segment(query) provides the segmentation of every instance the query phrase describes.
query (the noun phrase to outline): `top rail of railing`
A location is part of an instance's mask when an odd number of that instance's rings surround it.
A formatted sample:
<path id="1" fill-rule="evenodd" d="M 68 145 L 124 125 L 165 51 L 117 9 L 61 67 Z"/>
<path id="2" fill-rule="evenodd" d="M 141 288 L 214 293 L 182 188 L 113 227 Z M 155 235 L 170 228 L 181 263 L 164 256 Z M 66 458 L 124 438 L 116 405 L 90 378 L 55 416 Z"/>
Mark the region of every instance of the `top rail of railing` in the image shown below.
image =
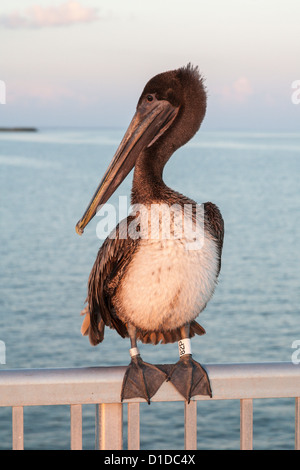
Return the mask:
<path id="1" fill-rule="evenodd" d="M 0 371 L 0 406 L 28 406 L 43 405 L 119 403 L 122 382 L 125 370 L 124 366 L 105 367 L 66 368 L 56 369 L 24 369 L 4 370 Z M 204 365 L 208 373 L 213 393 L 213 400 L 257 398 L 300 397 L 300 366 L 287 362 L 268 363 L 211 364 Z M 165 382 L 153 398 L 152 402 L 167 401 L 182 401 L 183 399 L 170 382 Z M 212 400 L 208 397 L 197 396 L 196 400 Z M 142 399 L 126 400 L 127 401 L 143 401 Z"/>

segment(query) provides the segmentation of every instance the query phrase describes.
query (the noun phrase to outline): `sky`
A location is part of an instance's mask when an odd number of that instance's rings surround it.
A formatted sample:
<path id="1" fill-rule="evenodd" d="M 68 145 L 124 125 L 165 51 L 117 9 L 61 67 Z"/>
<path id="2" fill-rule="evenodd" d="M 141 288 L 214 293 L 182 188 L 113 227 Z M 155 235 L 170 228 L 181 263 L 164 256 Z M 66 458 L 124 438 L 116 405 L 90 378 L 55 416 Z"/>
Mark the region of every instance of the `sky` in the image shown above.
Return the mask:
<path id="1" fill-rule="evenodd" d="M 5 104 L 0 103 L 0 126 L 60 126 L 65 127 L 108 126 L 125 127 L 133 115 L 138 98 L 146 82 L 158 73 L 191 63 L 198 66 L 205 79 L 208 95 L 208 106 L 203 128 L 209 130 L 300 131 L 300 103 L 293 99 L 292 83 L 300 82 L 300 0 L 144 0 L 0 0 L 0 85 L 5 83 Z"/>

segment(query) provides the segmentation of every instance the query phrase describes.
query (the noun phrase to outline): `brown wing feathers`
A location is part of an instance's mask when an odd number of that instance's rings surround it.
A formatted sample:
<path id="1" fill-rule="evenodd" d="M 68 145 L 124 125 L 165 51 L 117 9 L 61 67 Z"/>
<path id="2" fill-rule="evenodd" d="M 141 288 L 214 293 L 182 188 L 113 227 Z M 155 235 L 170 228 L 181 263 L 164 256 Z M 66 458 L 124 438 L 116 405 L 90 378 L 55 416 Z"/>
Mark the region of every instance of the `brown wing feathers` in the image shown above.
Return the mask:
<path id="1" fill-rule="evenodd" d="M 119 234 L 120 226 L 117 226 L 116 233 L 117 236 L 113 239 L 107 238 L 99 250 L 92 270 L 89 277 L 88 286 L 87 306 L 81 313 L 85 318 L 82 325 L 81 331 L 83 335 L 88 335 L 92 345 L 95 345 L 103 341 L 105 325 L 114 328 L 123 338 L 128 336 L 127 326 L 117 316 L 112 301 L 115 290 L 119 284 L 126 268 L 130 260 L 138 246 L 138 240 L 133 240 L 129 237 L 119 238 Z M 217 207 L 211 203 L 205 203 L 205 217 L 206 227 L 217 240 L 219 251 L 219 259 L 221 265 L 221 256 L 224 232 L 224 226 L 222 217 Z M 144 343 L 158 344 L 159 342 L 168 343 L 179 341 L 180 337 L 180 328 L 175 330 L 165 331 L 137 331 L 137 338 Z M 205 334 L 205 330 L 194 320 L 190 326 L 190 336 Z M 131 221 L 129 216 L 128 223 Z"/>

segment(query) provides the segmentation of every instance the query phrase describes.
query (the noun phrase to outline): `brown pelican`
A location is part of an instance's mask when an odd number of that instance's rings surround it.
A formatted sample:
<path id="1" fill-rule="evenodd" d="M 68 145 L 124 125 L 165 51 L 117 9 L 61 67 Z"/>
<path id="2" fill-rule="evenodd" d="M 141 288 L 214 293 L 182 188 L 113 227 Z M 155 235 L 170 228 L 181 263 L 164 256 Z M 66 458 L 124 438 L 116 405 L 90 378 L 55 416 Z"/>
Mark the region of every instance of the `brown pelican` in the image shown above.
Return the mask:
<path id="1" fill-rule="evenodd" d="M 199 128 L 206 112 L 206 92 L 198 68 L 189 65 L 157 75 L 147 83 L 139 99 L 135 114 L 102 180 L 84 214 L 76 226 L 77 233 L 82 234 L 85 227 L 96 213 L 98 207 L 105 204 L 134 166 L 134 171 L 131 201 L 141 209 L 131 214 L 116 227 L 113 235 L 105 240 L 99 251 L 88 281 L 87 307 L 81 313 L 86 314 L 81 333 L 88 335 L 92 346 L 103 341 L 105 325 L 114 329 L 123 337 L 129 337 L 131 342 L 130 354 L 131 360 L 124 377 L 121 398 L 144 397 L 150 404 L 150 399 L 156 392 L 164 380 L 170 380 L 187 401 L 193 396 L 201 394 L 212 395 L 209 379 L 204 368 L 192 358 L 190 340 L 195 334 L 202 335 L 206 331 L 194 320 L 206 306 L 214 291 L 220 271 L 224 229 L 223 219 L 217 206 L 210 202 L 199 206 L 192 200 L 169 188 L 162 179 L 164 166 L 174 152 L 192 138 Z M 156 366 L 143 361 L 137 347 L 138 340 L 144 343 L 166 343 L 178 341 L 180 350 L 178 363 L 171 366 Z M 158 227 L 150 237 L 148 232 L 153 206 L 161 210 Z M 203 238 L 198 247 L 189 248 L 195 239 L 193 228 L 202 227 Z M 185 208 L 194 225 L 189 230 L 175 231 L 184 219 L 184 228 L 187 218 Z M 166 217 L 171 228 L 167 237 L 162 236 L 162 227 Z M 172 209 L 170 218 L 167 213 L 168 208 Z M 144 236 L 145 228 L 148 236 Z"/>

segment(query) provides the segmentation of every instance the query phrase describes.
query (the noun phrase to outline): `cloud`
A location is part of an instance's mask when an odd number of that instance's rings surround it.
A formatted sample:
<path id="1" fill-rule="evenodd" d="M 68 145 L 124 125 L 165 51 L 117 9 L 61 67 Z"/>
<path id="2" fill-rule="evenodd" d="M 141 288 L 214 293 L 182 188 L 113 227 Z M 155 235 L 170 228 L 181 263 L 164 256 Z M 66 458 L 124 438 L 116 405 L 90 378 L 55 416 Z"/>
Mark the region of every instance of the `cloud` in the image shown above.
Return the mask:
<path id="1" fill-rule="evenodd" d="M 55 106 L 64 102 L 69 102 L 73 101 L 75 103 L 84 105 L 89 104 L 90 101 L 94 102 L 95 97 L 93 96 L 87 91 L 81 87 L 76 86 L 70 87 L 68 84 L 45 81 L 32 81 L 28 82 L 16 81 L 15 82 L 11 81 L 7 93 L 7 102 L 10 104 L 26 105 Z"/>
<path id="2" fill-rule="evenodd" d="M 220 93 L 221 96 L 224 101 L 234 101 L 240 103 L 246 102 L 249 96 L 253 94 L 253 89 L 251 84 L 248 78 L 244 77 L 240 77 L 229 85 L 225 85 L 221 88 Z"/>
<path id="3" fill-rule="evenodd" d="M 78 1 L 70 0 L 65 3 L 58 6 L 43 7 L 38 5 L 34 5 L 27 9 L 23 12 L 15 11 L 7 15 L 0 15 L 0 26 L 13 29 L 18 28 L 36 28 L 51 27 L 68 26 L 80 23 L 87 23 L 99 20 L 98 11 L 96 8 L 82 6 Z"/>

